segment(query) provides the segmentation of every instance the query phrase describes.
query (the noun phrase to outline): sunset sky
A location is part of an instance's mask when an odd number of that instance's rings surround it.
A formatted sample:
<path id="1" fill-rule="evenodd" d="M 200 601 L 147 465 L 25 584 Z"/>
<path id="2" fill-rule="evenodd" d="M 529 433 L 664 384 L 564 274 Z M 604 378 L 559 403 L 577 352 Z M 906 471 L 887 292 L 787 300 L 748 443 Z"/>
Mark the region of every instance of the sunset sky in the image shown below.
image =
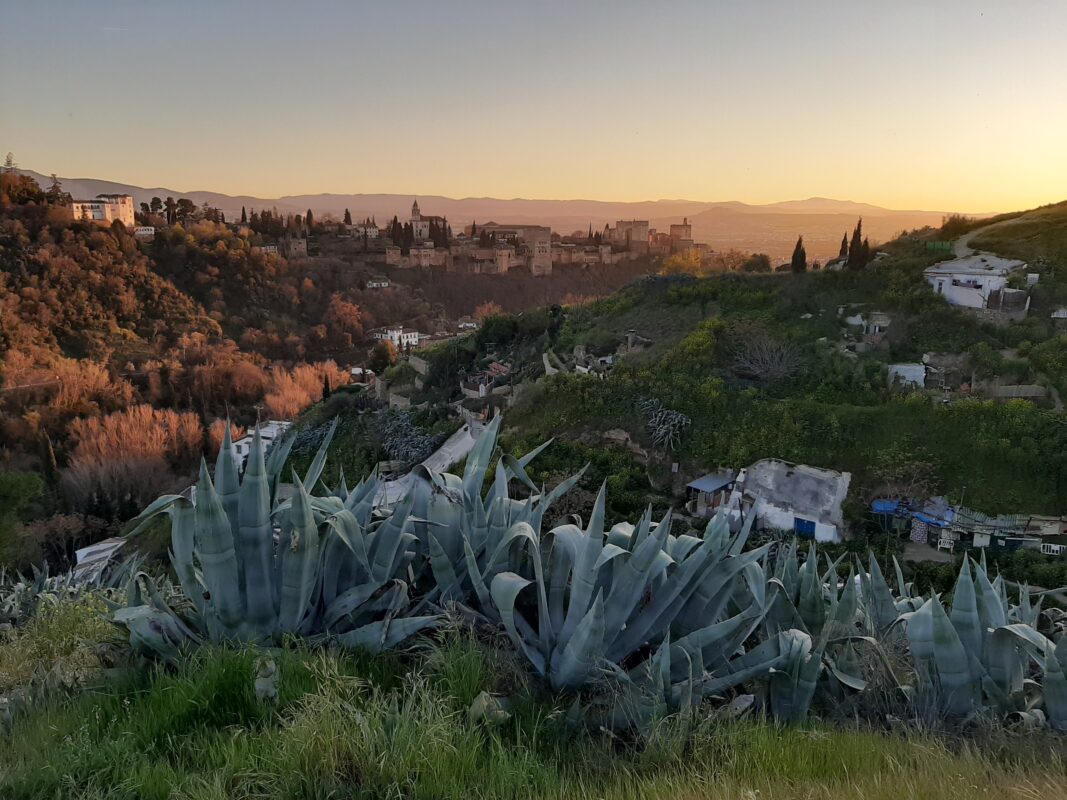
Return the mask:
<path id="1" fill-rule="evenodd" d="M 69 2 L 0 0 L 0 149 L 31 170 L 192 191 L 202 189 L 271 197 L 287 194 L 372 192 L 542 198 L 742 200 L 757 203 L 817 195 L 900 208 L 995 212 L 1067 199 L 1067 1 L 969 2 L 965 0 L 870 2 L 662 2 L 654 3 L 496 2 Z"/>

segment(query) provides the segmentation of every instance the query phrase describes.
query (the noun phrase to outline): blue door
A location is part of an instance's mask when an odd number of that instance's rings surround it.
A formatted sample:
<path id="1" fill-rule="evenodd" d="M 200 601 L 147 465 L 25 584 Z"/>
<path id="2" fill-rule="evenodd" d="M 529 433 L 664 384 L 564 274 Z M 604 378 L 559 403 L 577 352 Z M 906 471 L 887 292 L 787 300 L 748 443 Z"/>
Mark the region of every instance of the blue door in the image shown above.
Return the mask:
<path id="1" fill-rule="evenodd" d="M 815 521 L 807 520 L 795 516 L 794 525 L 795 534 L 800 538 L 807 539 L 815 539 Z"/>

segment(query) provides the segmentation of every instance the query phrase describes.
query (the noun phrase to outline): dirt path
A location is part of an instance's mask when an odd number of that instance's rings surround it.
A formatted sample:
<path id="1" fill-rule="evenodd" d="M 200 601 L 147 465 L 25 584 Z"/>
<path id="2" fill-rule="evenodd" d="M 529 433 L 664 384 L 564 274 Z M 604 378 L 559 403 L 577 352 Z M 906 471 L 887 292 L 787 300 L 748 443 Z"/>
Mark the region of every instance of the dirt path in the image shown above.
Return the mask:
<path id="1" fill-rule="evenodd" d="M 960 258 L 972 255 L 977 251 L 969 245 L 971 241 L 977 235 L 993 228 L 1013 221 L 1013 219 L 1008 219 L 986 225 L 975 229 L 959 237 L 953 244 L 953 252 L 956 257 Z"/>

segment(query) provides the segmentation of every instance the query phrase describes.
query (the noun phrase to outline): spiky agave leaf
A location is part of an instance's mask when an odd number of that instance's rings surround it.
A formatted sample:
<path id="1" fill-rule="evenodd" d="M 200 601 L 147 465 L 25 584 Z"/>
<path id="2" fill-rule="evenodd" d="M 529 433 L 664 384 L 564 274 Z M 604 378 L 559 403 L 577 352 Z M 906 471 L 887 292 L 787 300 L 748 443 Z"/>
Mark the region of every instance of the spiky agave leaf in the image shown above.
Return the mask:
<path id="1" fill-rule="evenodd" d="M 240 638 L 244 629 L 246 609 L 239 583 L 239 573 L 232 532 L 228 518 L 205 466 L 202 460 L 195 509 L 195 546 L 207 593 L 205 611 L 207 625 L 214 638 Z"/>
<path id="2" fill-rule="evenodd" d="M 273 635 L 277 624 L 278 605 L 280 600 L 279 589 L 276 583 L 274 528 L 271 512 L 270 483 L 266 468 L 263 443 L 257 426 L 238 497 L 237 541 L 243 567 L 246 617 L 249 628 L 261 639 Z"/>

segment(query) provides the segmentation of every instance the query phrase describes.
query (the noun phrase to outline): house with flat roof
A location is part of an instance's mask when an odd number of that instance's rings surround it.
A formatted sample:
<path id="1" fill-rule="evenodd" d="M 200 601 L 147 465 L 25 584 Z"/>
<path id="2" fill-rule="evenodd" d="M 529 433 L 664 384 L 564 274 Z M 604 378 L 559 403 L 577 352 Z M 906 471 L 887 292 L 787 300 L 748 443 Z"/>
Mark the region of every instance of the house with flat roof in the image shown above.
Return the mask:
<path id="1" fill-rule="evenodd" d="M 992 295 L 1001 291 L 1007 286 L 1009 275 L 1027 266 L 1022 260 L 1003 258 L 986 253 L 975 253 L 964 257 L 938 263 L 925 269 L 924 276 L 933 289 L 953 305 L 974 308 L 987 308 Z"/>

